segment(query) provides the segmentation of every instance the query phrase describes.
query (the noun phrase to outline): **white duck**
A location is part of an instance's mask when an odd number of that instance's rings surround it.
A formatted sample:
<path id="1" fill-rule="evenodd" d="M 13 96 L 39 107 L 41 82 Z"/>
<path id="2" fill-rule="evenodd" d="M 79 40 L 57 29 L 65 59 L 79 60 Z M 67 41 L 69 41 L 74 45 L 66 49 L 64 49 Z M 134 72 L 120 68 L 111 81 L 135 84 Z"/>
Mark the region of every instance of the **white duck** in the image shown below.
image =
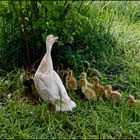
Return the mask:
<path id="1" fill-rule="evenodd" d="M 68 95 L 66 90 L 62 82 L 62 81 L 59 76 L 54 70 L 53 68 L 53 64 L 51 56 L 51 52 L 52 46 L 56 40 L 59 38 L 52 35 L 48 35 L 46 41 L 46 53 L 43 58 L 35 74 L 34 79 L 35 85 L 38 92 L 43 100 L 50 100 L 52 104 L 54 104 L 56 108 L 56 111 L 72 111 L 72 109 L 76 107 L 76 106 L 75 102 L 72 101 Z"/>

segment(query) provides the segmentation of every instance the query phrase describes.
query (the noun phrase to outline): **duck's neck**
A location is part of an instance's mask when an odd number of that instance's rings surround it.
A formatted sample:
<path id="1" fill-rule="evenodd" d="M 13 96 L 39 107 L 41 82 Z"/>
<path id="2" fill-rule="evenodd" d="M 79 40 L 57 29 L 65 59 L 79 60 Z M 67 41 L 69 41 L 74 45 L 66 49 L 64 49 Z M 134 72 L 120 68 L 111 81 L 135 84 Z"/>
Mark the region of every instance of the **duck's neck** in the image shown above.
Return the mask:
<path id="1" fill-rule="evenodd" d="M 52 45 L 47 45 L 46 43 L 46 53 L 47 57 L 51 57 L 51 53 Z"/>
<path id="2" fill-rule="evenodd" d="M 48 45 L 48 47 L 46 43 L 47 51 L 46 53 L 47 57 L 48 61 L 47 59 L 47 64 L 48 66 L 46 67 L 50 67 L 48 68 L 53 69 L 53 64 L 51 55 L 52 45 Z"/>
<path id="3" fill-rule="evenodd" d="M 88 82 L 85 78 L 84 85 L 84 87 L 87 88 Z"/>
<path id="4" fill-rule="evenodd" d="M 51 53 L 52 45 L 47 45 L 46 43 L 46 53 L 43 58 L 40 64 L 39 69 L 45 72 L 46 71 L 53 70 L 53 64 L 51 56 Z"/>

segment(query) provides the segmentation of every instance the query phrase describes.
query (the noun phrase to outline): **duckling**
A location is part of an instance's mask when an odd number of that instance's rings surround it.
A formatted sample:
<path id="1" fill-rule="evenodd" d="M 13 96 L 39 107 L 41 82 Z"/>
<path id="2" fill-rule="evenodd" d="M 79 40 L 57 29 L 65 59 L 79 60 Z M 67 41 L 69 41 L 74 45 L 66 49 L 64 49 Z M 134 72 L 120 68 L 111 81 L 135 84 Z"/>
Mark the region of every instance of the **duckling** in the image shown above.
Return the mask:
<path id="1" fill-rule="evenodd" d="M 34 96 L 32 97 L 38 100 L 40 100 L 41 99 L 38 93 L 37 94 L 37 90 L 36 90 L 33 78 L 33 73 L 35 72 L 31 71 L 32 72 L 23 71 L 23 72 L 20 77 L 20 81 L 25 93 L 29 96 Z M 30 74 L 30 78 L 29 76 Z"/>
<path id="2" fill-rule="evenodd" d="M 65 71 L 63 68 L 63 64 L 61 63 L 57 65 L 57 70 L 56 71 L 58 75 L 59 75 L 63 82 L 65 81 L 65 78 L 68 73 L 66 69 Z"/>
<path id="3" fill-rule="evenodd" d="M 33 97 L 38 100 L 41 100 L 41 98 L 37 91 L 35 87 L 35 84 L 33 78 L 31 78 L 32 84 L 31 85 L 31 89 Z"/>
<path id="4" fill-rule="evenodd" d="M 66 78 L 65 77 L 66 83 L 66 88 L 70 91 L 78 90 L 77 89 L 78 85 L 77 84 L 77 80 L 75 78 L 72 70 L 68 69 L 68 72 Z"/>
<path id="5" fill-rule="evenodd" d="M 91 68 L 89 62 L 88 61 L 84 61 L 83 64 L 86 72 L 88 73 L 90 70 L 91 72 L 94 76 L 101 77 L 102 77 L 101 73 L 96 69 L 95 68 Z"/>
<path id="6" fill-rule="evenodd" d="M 87 78 L 87 74 L 84 72 L 82 72 L 79 77 L 81 81 L 82 80 L 85 80 L 86 82 L 87 87 L 94 89 L 93 85 L 87 81 L 86 76 Z M 80 81 L 80 83 L 81 83 L 81 82 Z"/>
<path id="7" fill-rule="evenodd" d="M 84 94 L 86 99 L 89 100 L 96 100 L 96 95 L 93 89 L 88 86 L 88 83 L 86 79 L 80 79 L 80 82 L 82 86 L 82 93 Z"/>
<path id="8" fill-rule="evenodd" d="M 111 86 L 109 85 L 108 85 L 104 87 L 105 98 L 108 100 L 112 99 L 111 98 L 111 94 L 110 90 Z"/>
<path id="9" fill-rule="evenodd" d="M 135 100 L 134 96 L 130 95 L 126 97 L 128 105 L 131 106 L 135 106 L 140 105 L 140 100 Z"/>
<path id="10" fill-rule="evenodd" d="M 117 91 L 112 91 L 112 86 L 111 85 L 107 85 L 107 87 L 106 85 L 104 89 L 105 93 L 105 97 L 108 99 L 110 99 L 115 103 L 119 103 L 121 99 L 122 95 Z"/>
<path id="11" fill-rule="evenodd" d="M 104 87 L 99 84 L 99 78 L 95 76 L 93 78 L 93 83 L 95 92 L 98 93 L 99 93 L 100 96 L 101 94 L 102 98 L 105 94 L 104 91 Z"/>
<path id="12" fill-rule="evenodd" d="M 29 78 L 27 71 L 23 70 L 23 72 L 20 76 L 20 82 L 25 92 L 30 92 L 31 90 L 31 88 L 32 80 L 30 79 Z"/>

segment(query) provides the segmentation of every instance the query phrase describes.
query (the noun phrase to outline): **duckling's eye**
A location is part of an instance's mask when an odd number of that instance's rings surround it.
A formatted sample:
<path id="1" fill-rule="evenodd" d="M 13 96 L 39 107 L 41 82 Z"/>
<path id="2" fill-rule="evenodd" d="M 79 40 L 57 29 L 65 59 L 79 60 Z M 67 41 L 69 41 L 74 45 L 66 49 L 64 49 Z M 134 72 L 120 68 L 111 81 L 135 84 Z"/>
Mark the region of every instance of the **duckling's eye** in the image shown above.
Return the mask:
<path id="1" fill-rule="evenodd" d="M 59 72 L 62 74 L 63 76 L 63 72 Z"/>

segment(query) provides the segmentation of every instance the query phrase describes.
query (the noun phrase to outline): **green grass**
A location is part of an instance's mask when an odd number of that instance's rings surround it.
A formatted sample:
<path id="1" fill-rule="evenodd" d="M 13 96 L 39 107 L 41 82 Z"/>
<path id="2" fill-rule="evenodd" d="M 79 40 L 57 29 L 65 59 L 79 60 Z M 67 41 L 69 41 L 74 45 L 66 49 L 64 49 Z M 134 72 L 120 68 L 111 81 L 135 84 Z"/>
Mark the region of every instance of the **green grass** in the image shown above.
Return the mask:
<path id="1" fill-rule="evenodd" d="M 121 91 L 123 97 L 120 104 L 118 106 L 108 101 L 102 101 L 102 100 L 94 102 L 87 101 L 81 98 L 80 97 L 81 92 L 75 93 L 80 95 L 73 95 L 70 93 L 71 98 L 76 102 L 77 108 L 72 112 L 65 112 L 55 113 L 48 110 L 48 102 L 44 102 L 34 105 L 30 102 L 21 101 L 20 98 L 23 92 L 19 84 L 18 86 L 12 88 L 13 95 L 11 99 L 9 100 L 6 95 L 12 92 L 7 88 L 6 83 L 1 83 L 2 88 L 3 86 L 3 91 L 0 92 L 5 95 L 4 97 L 3 106 L 0 110 L 0 131 L 1 133 L 0 138 L 6 138 L 29 139 L 33 138 L 39 139 L 48 138 L 60 139 L 64 138 L 69 139 L 81 139 L 85 138 L 85 139 L 89 138 L 93 139 L 93 138 L 97 139 L 128 138 L 140 138 L 140 110 L 137 108 L 129 107 L 126 103 L 125 98 L 128 94 L 127 90 Z M 8 75 L 6 79 L 9 79 L 9 81 L 16 85 L 19 78 L 20 71 L 14 71 L 9 75 Z M 105 78 L 100 82 L 104 85 L 108 82 L 107 78 Z M 109 82 L 111 83 L 116 82 L 120 79 L 118 76 L 116 80 Z M 13 76 L 13 80 L 11 82 L 9 77 Z M 129 88 L 129 92 L 131 92 L 131 88 Z M 4 92 L 7 91 L 7 93 Z"/>
<path id="2" fill-rule="evenodd" d="M 85 139 L 89 138 L 94 139 L 117 139 L 115 138 L 124 139 L 130 139 L 134 138 L 139 139 L 140 137 L 140 109 L 138 108 L 130 107 L 127 105 L 125 97 L 129 94 L 133 95 L 138 99 L 140 99 L 140 58 L 139 51 L 135 56 L 134 53 L 135 51 L 139 50 L 140 43 L 139 41 L 140 37 L 139 32 L 140 26 L 138 22 L 134 22 L 133 19 L 137 19 L 136 18 L 135 14 L 140 6 L 139 1 L 137 4 L 134 2 L 128 2 L 116 3 L 117 9 L 117 14 L 110 14 L 113 9 L 114 11 L 114 6 L 113 2 L 103 2 L 99 5 L 99 3 L 95 1 L 96 9 L 100 13 L 99 17 L 103 22 L 104 27 L 108 28 L 108 22 L 110 22 L 111 26 L 108 30 L 117 41 L 117 47 L 112 49 L 111 54 L 108 52 L 104 53 L 102 61 L 97 61 L 97 66 L 100 65 L 100 70 L 103 75 L 101 82 L 102 85 L 110 84 L 121 91 L 123 97 L 122 98 L 120 105 L 117 106 L 112 104 L 111 102 L 105 101 L 90 102 L 85 100 L 80 97 L 81 92 L 75 94 L 80 94 L 78 95 L 73 95 L 69 94 L 72 99 L 77 103 L 77 107 L 74 111 L 69 113 L 65 112 L 55 113 L 47 109 L 48 102 L 44 102 L 34 105 L 30 102 L 26 102 L 19 100 L 22 93 L 22 90 L 19 84 L 20 71 L 13 71 L 5 76 L 0 78 L 0 95 L 3 100 L 3 105 L 0 109 L 0 138 L 2 139 L 6 138 L 29 139 L 41 139 L 45 138 L 58 139 Z M 10 92 L 13 94 L 12 98 L 8 101 L 7 96 Z M 126 15 L 122 15 L 123 12 L 128 14 Z M 133 13 L 130 19 L 129 14 Z M 75 71 L 78 75 L 81 72 Z M 126 3 L 124 7 L 122 3 Z M 101 4 L 105 3 L 106 9 L 104 5 Z"/>
<path id="3" fill-rule="evenodd" d="M 1 114 L 1 138 L 56 138 L 60 139 L 65 138 L 105 138 L 103 139 L 110 138 L 140 138 L 139 129 L 140 129 L 139 124 L 139 110 L 135 110 L 128 107 L 124 102 L 118 107 L 111 105 L 113 104 L 103 102 L 95 103 L 88 102 L 82 101 L 76 101 L 78 107 L 71 113 L 61 113 L 57 114 L 47 111 L 47 104 L 43 103 L 44 104 L 34 106 L 29 104 L 24 103 L 20 103 L 17 101 L 11 101 L 10 103 L 1 109 L 2 113 Z"/>

